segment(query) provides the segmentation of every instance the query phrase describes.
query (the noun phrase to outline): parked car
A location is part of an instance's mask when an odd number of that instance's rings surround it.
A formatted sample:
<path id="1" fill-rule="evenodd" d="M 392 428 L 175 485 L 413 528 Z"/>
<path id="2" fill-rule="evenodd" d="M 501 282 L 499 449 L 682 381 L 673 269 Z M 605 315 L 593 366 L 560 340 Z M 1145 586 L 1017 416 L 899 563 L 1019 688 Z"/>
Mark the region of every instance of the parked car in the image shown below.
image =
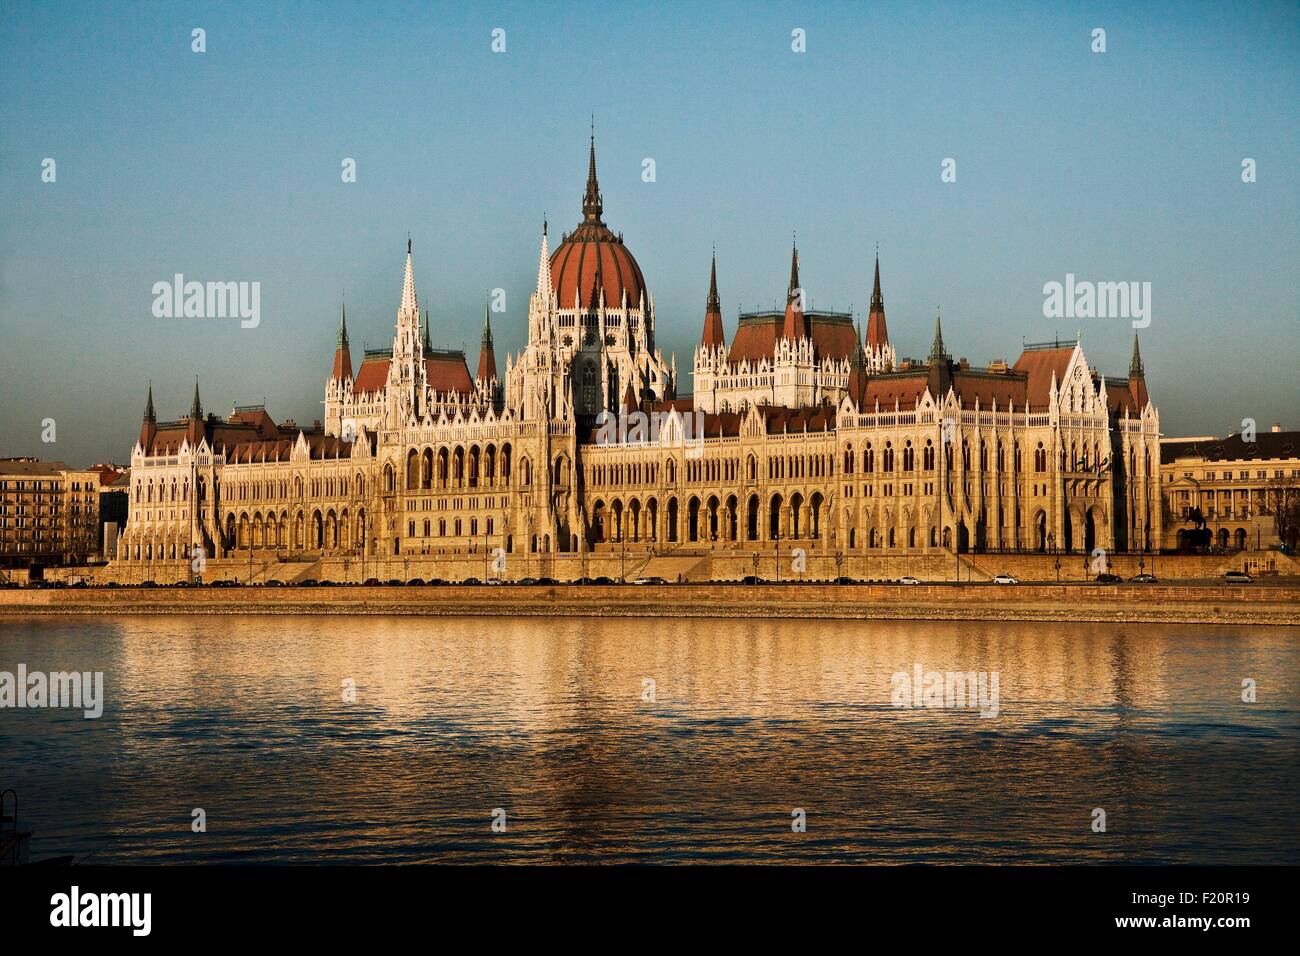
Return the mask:
<path id="1" fill-rule="evenodd" d="M 742 579 L 741 584 L 756 585 L 764 583 L 763 578 L 753 575 L 748 575 Z"/>
<path id="2" fill-rule="evenodd" d="M 661 577 L 655 576 L 648 576 L 635 579 L 632 583 L 639 585 L 658 585 L 665 584 L 668 582 Z"/>
<path id="3" fill-rule="evenodd" d="M 415 577 L 417 578 L 412 578 L 406 581 L 406 586 L 423 586 L 426 582 L 421 578 Z"/>
<path id="4" fill-rule="evenodd" d="M 448 584 L 446 580 L 439 578 L 433 578 L 426 581 L 426 586 L 442 586 Z"/>
<path id="5" fill-rule="evenodd" d="M 469 578 L 465 579 L 460 584 L 471 585 L 478 585 L 482 583 L 478 578 L 474 577 Z"/>
<path id="6" fill-rule="evenodd" d="M 275 579 L 270 579 L 265 582 L 265 587 L 279 587 L 283 586 L 283 582 L 279 580 Z"/>
<path id="7" fill-rule="evenodd" d="M 992 583 L 1002 585 L 1012 585 L 1019 584 L 1019 581 L 1012 575 L 1004 573 L 1000 573 L 992 579 Z"/>
<path id="8" fill-rule="evenodd" d="M 542 585 L 554 586 L 558 584 L 557 580 L 549 577 L 542 577 L 537 580 L 537 584 Z"/>
<path id="9" fill-rule="evenodd" d="M 1253 583 L 1254 579 L 1250 574 L 1244 571 L 1230 570 L 1223 575 L 1225 583 L 1233 583 L 1240 584 Z"/>
<path id="10" fill-rule="evenodd" d="M 537 579 L 532 577 L 524 577 L 526 578 L 519 579 L 516 583 L 520 585 L 533 585 L 538 583 Z"/>
<path id="11" fill-rule="evenodd" d="M 317 586 L 319 583 L 317 579 L 309 578 L 296 582 L 296 586 L 302 587 Z"/>
<path id="12" fill-rule="evenodd" d="M 898 584 L 907 585 L 918 585 L 921 583 L 919 579 L 910 575 L 906 575 L 898 579 Z"/>
<path id="13" fill-rule="evenodd" d="M 381 586 L 381 582 L 378 578 L 370 577 L 363 582 L 363 586 Z"/>
<path id="14" fill-rule="evenodd" d="M 142 581 L 138 586 L 142 588 L 154 588 L 158 587 L 157 583 L 151 580 Z"/>
<path id="15" fill-rule="evenodd" d="M 1109 584 L 1122 583 L 1123 579 L 1118 575 L 1111 573 L 1099 573 L 1095 578 L 1095 582 Z"/>
<path id="16" fill-rule="evenodd" d="M 597 585 L 611 585 L 615 582 L 610 578 L 606 576 L 598 576 L 590 583 Z"/>
<path id="17" fill-rule="evenodd" d="M 1157 583 L 1157 578 L 1153 575 L 1149 573 L 1141 573 L 1129 579 L 1133 583 Z"/>

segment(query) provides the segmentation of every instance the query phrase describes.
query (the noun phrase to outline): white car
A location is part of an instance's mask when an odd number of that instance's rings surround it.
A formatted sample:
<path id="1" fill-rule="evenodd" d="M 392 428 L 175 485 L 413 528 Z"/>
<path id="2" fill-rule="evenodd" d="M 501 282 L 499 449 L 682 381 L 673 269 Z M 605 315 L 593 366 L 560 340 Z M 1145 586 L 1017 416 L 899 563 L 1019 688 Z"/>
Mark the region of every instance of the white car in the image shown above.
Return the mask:
<path id="1" fill-rule="evenodd" d="M 904 585 L 917 585 L 921 583 L 916 577 L 908 575 L 900 578 L 897 583 Z"/>
<path id="2" fill-rule="evenodd" d="M 995 576 L 992 580 L 993 583 L 1003 585 L 1014 585 L 1019 583 L 1018 579 L 1009 574 L 1002 573 Z"/>

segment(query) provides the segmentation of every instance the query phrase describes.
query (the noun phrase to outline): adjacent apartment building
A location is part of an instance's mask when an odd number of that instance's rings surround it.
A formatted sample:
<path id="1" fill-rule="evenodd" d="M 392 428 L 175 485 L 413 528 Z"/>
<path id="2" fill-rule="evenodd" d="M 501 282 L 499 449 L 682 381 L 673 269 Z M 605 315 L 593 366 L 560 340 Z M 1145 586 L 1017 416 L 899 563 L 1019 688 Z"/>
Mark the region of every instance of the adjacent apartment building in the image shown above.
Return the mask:
<path id="1" fill-rule="evenodd" d="M 1250 443 L 1239 434 L 1222 437 L 1161 438 L 1161 487 L 1165 511 L 1163 547 L 1187 551 L 1202 520 L 1214 547 L 1220 550 L 1270 549 L 1283 545 L 1296 549 L 1300 502 L 1300 431 L 1284 431 L 1276 424 L 1271 431 L 1257 434 Z"/>
<path id="2" fill-rule="evenodd" d="M 35 458 L 0 458 L 0 567 L 17 568 L 83 563 L 99 555 L 99 473 L 91 469 L 74 469 L 62 462 L 44 462 Z"/>

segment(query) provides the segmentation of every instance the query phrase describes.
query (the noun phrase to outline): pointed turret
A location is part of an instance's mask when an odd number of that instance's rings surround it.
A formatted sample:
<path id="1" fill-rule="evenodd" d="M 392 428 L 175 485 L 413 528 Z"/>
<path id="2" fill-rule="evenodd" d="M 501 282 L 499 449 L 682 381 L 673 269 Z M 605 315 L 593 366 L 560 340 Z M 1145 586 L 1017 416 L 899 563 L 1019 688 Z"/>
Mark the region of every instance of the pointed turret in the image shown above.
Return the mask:
<path id="1" fill-rule="evenodd" d="M 803 309 L 803 296 L 798 273 L 798 257 L 797 243 L 792 246 L 791 272 L 787 298 L 787 305 L 782 330 L 782 338 L 792 341 L 797 341 L 807 336 Z"/>
<path id="2" fill-rule="evenodd" d="M 706 312 L 702 340 L 703 348 L 712 349 L 725 346 L 725 336 L 721 311 L 720 300 L 717 288 L 716 265 L 716 253 L 714 253 L 711 264 L 710 287 L 706 302 Z"/>
<path id="3" fill-rule="evenodd" d="M 492 335 L 490 327 L 489 310 L 488 306 L 485 302 L 483 328 L 477 378 L 485 386 L 497 378 L 497 372 Z"/>
<path id="4" fill-rule="evenodd" d="M 1140 353 L 1138 340 L 1138 336 L 1135 332 L 1133 350 L 1129 371 L 1129 390 L 1137 409 L 1140 413 L 1150 401 L 1145 380 L 1144 367 Z"/>
<path id="5" fill-rule="evenodd" d="M 850 361 L 850 372 L 848 382 L 848 392 L 851 398 L 861 407 L 867 381 L 867 362 L 860 332 L 860 325 L 855 321 L 855 346 L 854 353 Z"/>
<path id="6" fill-rule="evenodd" d="M 936 319 L 936 324 L 934 337 L 928 359 L 931 364 L 938 362 L 946 362 L 949 357 L 946 352 L 942 336 L 941 323 L 941 314 L 937 314 Z"/>
<path id="7" fill-rule="evenodd" d="M 867 328 L 866 343 L 868 348 L 874 350 L 889 344 L 888 334 L 881 290 L 879 257 L 877 253 L 875 264 L 874 277 Z"/>
<path id="8" fill-rule="evenodd" d="M 582 207 L 585 222 L 600 223 L 603 210 L 603 201 L 599 189 L 596 170 L 596 159 L 594 143 L 594 122 L 590 143 L 588 179 Z"/>
<path id="9" fill-rule="evenodd" d="M 423 357 L 428 358 L 431 354 L 433 350 L 431 342 L 430 327 L 428 310 L 426 309 L 424 313 L 424 320 L 422 336 L 422 347 Z"/>
<path id="10" fill-rule="evenodd" d="M 150 453 L 154 437 L 157 431 L 156 424 L 156 417 L 152 393 L 152 386 L 150 381 L 148 389 L 147 398 L 139 439 L 139 444 L 146 454 Z"/>
<path id="11" fill-rule="evenodd" d="M 203 416 L 197 376 L 192 403 L 186 428 L 186 434 L 191 448 L 197 447 L 205 435 Z"/>
<path id="12" fill-rule="evenodd" d="M 344 304 L 342 311 L 341 321 L 336 340 L 336 353 L 334 359 L 332 373 L 332 379 L 341 383 L 353 377 L 348 336 L 346 325 L 346 308 Z"/>

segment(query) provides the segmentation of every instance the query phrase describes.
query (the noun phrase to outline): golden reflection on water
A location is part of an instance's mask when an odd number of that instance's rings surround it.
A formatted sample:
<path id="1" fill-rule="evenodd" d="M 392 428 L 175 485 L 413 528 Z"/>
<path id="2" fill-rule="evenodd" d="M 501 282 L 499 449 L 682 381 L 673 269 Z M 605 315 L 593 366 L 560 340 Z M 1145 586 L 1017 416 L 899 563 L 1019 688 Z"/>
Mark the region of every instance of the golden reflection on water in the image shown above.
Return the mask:
<path id="1" fill-rule="evenodd" d="M 203 617 L 23 622 L 0 632 L 0 670 L 21 659 L 34 668 L 105 670 L 109 701 L 102 721 L 73 723 L 63 715 L 0 712 L 1 743 L 39 744 L 63 774 L 11 750 L 60 847 L 96 847 L 102 860 L 505 861 L 1155 861 L 1298 862 L 1297 840 L 1257 798 L 1260 785 L 1296 793 L 1296 629 L 961 623 L 731 620 L 340 618 Z M 998 672 L 999 716 L 982 720 L 974 710 L 900 709 L 891 705 L 891 674 L 923 670 Z M 1244 676 L 1259 680 L 1262 705 L 1239 702 Z M 209 834 L 189 834 L 189 810 L 207 810 Z M 1107 809 L 1108 833 L 1090 832 L 1092 808 Z M 791 833 L 792 809 L 806 810 L 808 833 Z M 507 812 L 507 832 L 489 830 L 495 807 Z M 355 681 L 356 700 L 344 700 L 344 682 Z"/>

